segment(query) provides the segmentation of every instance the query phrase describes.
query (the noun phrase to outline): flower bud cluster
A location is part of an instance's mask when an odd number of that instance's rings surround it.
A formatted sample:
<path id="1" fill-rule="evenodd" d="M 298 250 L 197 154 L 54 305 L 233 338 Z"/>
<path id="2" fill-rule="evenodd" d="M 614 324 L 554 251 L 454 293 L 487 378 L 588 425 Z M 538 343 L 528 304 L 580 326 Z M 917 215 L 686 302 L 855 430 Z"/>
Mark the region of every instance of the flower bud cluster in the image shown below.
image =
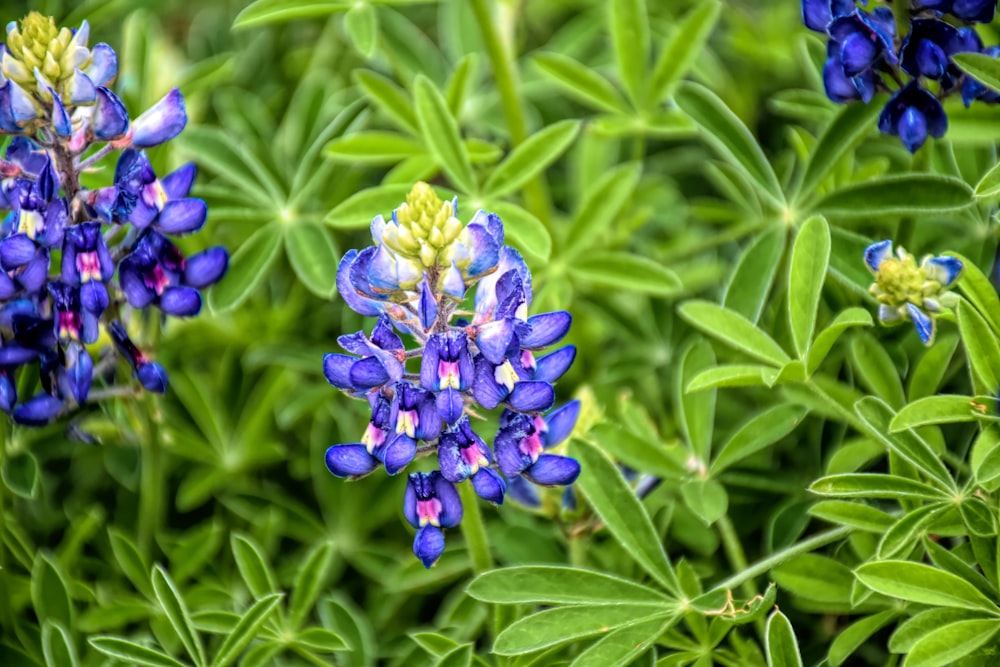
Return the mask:
<path id="1" fill-rule="evenodd" d="M 565 440 L 574 428 L 580 406 L 576 400 L 554 410 L 555 394 L 552 384 L 568 370 L 576 355 L 575 346 L 567 345 L 536 359 L 537 352 L 565 337 L 572 319 L 565 311 L 528 315 L 532 294 L 532 275 L 518 251 L 504 244 L 504 225 L 497 215 L 479 211 L 466 226 L 457 217 L 457 200 L 443 202 L 426 183 L 418 183 L 388 221 L 378 215 L 371 224 L 373 246 L 347 252 L 338 268 L 337 287 L 348 306 L 360 314 L 379 318 L 370 333 L 360 331 L 337 339 L 346 354 L 327 354 L 324 359 L 325 378 L 334 386 L 369 403 L 372 416 L 359 442 L 331 446 L 326 452 L 326 466 L 336 477 L 359 478 L 382 466 L 390 476 L 401 472 L 419 455 L 437 455 L 437 470 L 410 473 L 404 499 L 404 516 L 417 529 L 413 553 L 429 568 L 444 551 L 443 529 L 459 525 L 463 508 L 455 485 L 469 480 L 478 496 L 499 505 L 509 491 L 530 504 L 539 502 L 529 482 L 544 486 L 572 484 L 581 471 L 575 459 L 545 452 Z M 473 426 L 481 410 L 502 409 L 492 449 Z M 416 344 L 408 349 L 404 336 Z M 468 296 L 471 309 L 463 310 Z"/>
<path id="2" fill-rule="evenodd" d="M 176 88 L 139 117 L 131 120 L 122 101 L 108 88 L 118 73 L 117 55 L 107 43 L 88 47 L 89 27 L 85 21 L 76 31 L 57 27 L 53 19 L 33 12 L 20 22 L 8 23 L 6 43 L 0 49 L 0 134 L 11 136 L 0 164 L 0 209 L 8 211 L 0 226 L 0 408 L 21 425 L 46 424 L 87 402 L 94 380 L 108 384 L 115 380 L 114 350 L 124 357 L 142 388 L 162 394 L 168 384 L 165 370 L 146 356 L 129 338 L 129 322 L 149 306 L 156 305 L 164 315 L 194 316 L 203 303 L 199 290 L 219 280 L 228 266 L 228 252 L 218 246 L 186 258 L 169 237 L 195 232 L 204 225 L 208 211 L 203 200 L 188 197 L 197 170 L 189 164 L 159 179 L 142 149 L 157 146 L 175 137 L 188 121 L 182 95 Z M 82 186 L 81 175 L 114 150 L 121 151 L 111 184 L 94 190 Z M 35 367 L 41 390 L 32 397 L 20 401 L 17 388 L 31 385 Z M 102 324 L 108 339 L 100 338 Z"/>
<path id="3" fill-rule="evenodd" d="M 869 10 L 858 6 L 856 0 L 801 0 L 803 21 L 807 27 L 828 36 L 827 59 L 823 69 L 823 80 L 828 97 L 835 102 L 843 103 L 860 100 L 867 104 L 877 91 L 890 91 L 892 96 L 881 113 L 877 126 L 882 133 L 898 137 L 909 151 L 914 152 L 924 144 L 928 136 L 939 138 L 947 131 L 948 119 L 940 100 L 958 92 L 967 107 L 976 99 L 992 104 L 1000 100 L 1000 95 L 960 70 L 951 59 L 956 53 L 975 52 L 997 57 L 1000 53 L 1000 47 L 985 47 L 972 24 L 992 22 L 996 8 L 997 0 L 896 0 L 908 3 L 908 9 L 894 12 L 890 6 L 879 6 Z"/>
<path id="4" fill-rule="evenodd" d="M 868 290 L 880 304 L 878 315 L 881 323 L 893 323 L 912 320 L 921 339 L 928 346 L 933 340 L 935 329 L 935 316 L 942 311 L 956 306 L 960 297 L 949 289 L 960 278 L 964 265 L 959 259 L 949 256 L 925 256 L 918 265 L 914 256 L 899 247 L 894 255 L 891 239 L 871 244 L 866 250 L 864 257 L 866 264 L 873 273 L 876 281 Z"/>

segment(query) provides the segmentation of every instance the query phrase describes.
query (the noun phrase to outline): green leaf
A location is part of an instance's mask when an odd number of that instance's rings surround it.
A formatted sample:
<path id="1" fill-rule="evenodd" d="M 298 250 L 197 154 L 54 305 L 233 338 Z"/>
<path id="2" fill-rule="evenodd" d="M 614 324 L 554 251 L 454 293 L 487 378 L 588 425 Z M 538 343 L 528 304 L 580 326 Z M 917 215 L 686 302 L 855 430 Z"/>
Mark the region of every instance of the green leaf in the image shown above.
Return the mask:
<path id="1" fill-rule="evenodd" d="M 330 299 L 336 291 L 336 276 L 339 260 L 339 254 L 326 230 L 319 224 L 310 222 L 294 221 L 284 226 L 284 235 L 286 250 L 291 265 L 296 274 L 306 287 L 320 298 Z"/>
<path id="2" fill-rule="evenodd" d="M 872 243 L 871 239 L 835 226 L 831 230 L 832 245 L 829 271 L 829 275 L 833 277 L 860 296 L 868 296 L 868 289 L 875 280 L 862 259 L 865 249 Z"/>
<path id="3" fill-rule="evenodd" d="M 249 296 L 268 273 L 278 254 L 282 239 L 281 226 L 272 223 L 263 225 L 249 237 L 231 257 L 229 267 L 223 279 L 210 290 L 208 300 L 212 311 L 219 313 L 227 311 L 238 306 Z"/>
<path id="4" fill-rule="evenodd" d="M 39 486 L 39 472 L 38 463 L 33 453 L 27 450 L 5 454 L 0 469 L 0 477 L 7 488 L 16 495 L 29 500 L 36 496 Z"/>
<path id="5" fill-rule="evenodd" d="M 43 623 L 41 630 L 42 650 L 45 661 L 46 667 L 77 667 L 79 663 L 72 637 L 64 627 L 57 623 L 50 620 Z"/>
<path id="6" fill-rule="evenodd" d="M 420 130 L 425 142 L 437 158 L 452 183 L 463 192 L 470 193 L 476 191 L 476 183 L 465 147 L 460 135 L 458 125 L 451 113 L 443 96 L 432 81 L 423 75 L 419 75 L 414 82 L 414 101 L 416 116 Z"/>
<path id="7" fill-rule="evenodd" d="M 474 644 L 470 643 L 465 643 L 456 647 L 444 655 L 435 663 L 435 667 L 467 667 L 472 664 Z"/>
<path id="8" fill-rule="evenodd" d="M 980 614 L 962 609 L 938 607 L 919 612 L 899 625 L 890 637 L 888 645 L 889 650 L 894 653 L 909 653 L 917 642 L 934 630 L 957 621 L 972 620 L 989 620 L 994 623 L 991 619 L 983 618 Z"/>
<path id="9" fill-rule="evenodd" d="M 310 18 L 324 16 L 339 11 L 348 9 L 357 3 L 351 2 L 340 2 L 328 0 L 257 0 L 243 9 L 236 17 L 233 24 L 233 29 L 240 29 L 303 18 Z"/>
<path id="10" fill-rule="evenodd" d="M 776 228 L 759 235 L 747 248 L 741 256 L 727 284 L 722 302 L 723 306 L 740 314 L 756 324 L 764 307 L 784 252 L 786 241 L 785 229 Z"/>
<path id="11" fill-rule="evenodd" d="M 423 145 L 409 137 L 394 132 L 382 131 L 366 131 L 353 133 L 335 139 L 326 145 L 325 152 L 328 157 L 338 162 L 349 164 L 394 164 L 412 156 L 425 155 L 427 151 Z"/>
<path id="12" fill-rule="evenodd" d="M 679 588 L 674 571 L 662 547 L 661 542 L 645 509 L 623 477 L 617 466 L 602 452 L 589 442 L 574 439 L 573 446 L 583 468 L 577 484 L 590 504 L 622 546 L 638 564 L 671 593 L 678 594 Z"/>
<path id="13" fill-rule="evenodd" d="M 1000 629 L 996 619 L 974 619 L 954 622 L 940 627 L 930 629 L 928 634 L 915 643 L 905 659 L 905 667 L 943 667 L 951 664 L 982 646 L 992 639 Z"/>
<path id="14" fill-rule="evenodd" d="M 155 595 L 173 628 L 179 637 L 189 656 L 197 666 L 206 665 L 204 650 L 199 637 L 193 626 L 186 606 L 176 586 L 162 566 L 158 564 L 153 567 L 151 579 Z"/>
<path id="15" fill-rule="evenodd" d="M 886 401 L 896 409 L 905 404 L 905 396 L 899 373 L 890 355 L 879 341 L 864 331 L 851 338 L 849 350 L 852 365 L 862 385 L 872 393 Z"/>
<path id="16" fill-rule="evenodd" d="M 30 589 L 31 602 L 39 621 L 44 622 L 50 620 L 66 628 L 73 628 L 74 608 L 70 597 L 68 584 L 65 575 L 55 560 L 47 552 L 39 552 L 35 557 L 31 572 Z"/>
<path id="17" fill-rule="evenodd" d="M 88 643 L 102 653 L 117 659 L 129 665 L 140 665 L 144 667 L 187 667 L 183 663 L 161 652 L 121 638 L 106 636 L 90 637 Z"/>
<path id="18" fill-rule="evenodd" d="M 817 554 L 799 554 L 778 565 L 772 572 L 772 576 L 782 590 L 786 590 L 801 598 L 827 605 L 843 605 L 849 603 L 854 579 L 850 570 L 840 562 L 828 557 Z"/>
<path id="19" fill-rule="evenodd" d="M 356 2 L 344 15 L 344 28 L 356 49 L 368 59 L 372 58 L 376 50 L 378 34 L 378 17 L 374 6 L 369 3 Z"/>
<path id="20" fill-rule="evenodd" d="M 589 570 L 559 566 L 520 566 L 495 570 L 479 575 L 467 586 L 466 593 L 477 600 L 498 604 L 603 604 L 625 603 L 633 605 L 650 605 L 654 607 L 673 608 L 673 600 L 648 586 L 610 575 Z"/>
<path id="21" fill-rule="evenodd" d="M 1000 346 L 995 335 L 978 312 L 965 301 L 960 301 L 957 311 L 959 330 L 967 355 L 973 380 L 973 385 L 977 394 L 993 394 L 1000 385 Z"/>
<path id="22" fill-rule="evenodd" d="M 702 137 L 734 166 L 740 170 L 761 189 L 761 194 L 767 195 L 773 203 L 780 205 L 784 200 L 780 184 L 757 141 L 739 119 L 715 94 L 705 87 L 689 82 L 679 84 L 675 98 L 677 104 L 699 127 Z"/>
<path id="23" fill-rule="evenodd" d="M 252 605 L 240 619 L 236 626 L 226 638 L 216 655 L 211 667 L 224 667 L 236 661 L 240 654 L 258 634 L 260 629 L 274 611 L 282 598 L 282 594 L 276 593 L 260 599 Z"/>
<path id="24" fill-rule="evenodd" d="M 828 661 L 832 667 L 839 667 L 858 649 L 866 642 L 879 630 L 897 617 L 898 613 L 894 610 L 886 610 L 876 614 L 864 617 L 841 630 L 831 644 L 828 654 Z"/>
<path id="25" fill-rule="evenodd" d="M 600 110 L 621 113 L 628 113 L 628 106 L 614 87 L 601 75 L 568 56 L 557 53 L 541 53 L 534 56 L 532 61 L 541 72 L 559 85 L 566 91 L 582 102 Z"/>
<path id="26" fill-rule="evenodd" d="M 805 416 L 806 410 L 799 406 L 791 404 L 780 404 L 756 415 L 736 430 L 715 457 L 709 468 L 710 476 L 716 476 L 726 469 L 750 456 L 775 443 L 792 432 Z"/>
<path id="27" fill-rule="evenodd" d="M 610 12 L 610 24 L 613 50 L 619 76 L 636 108 L 642 108 L 646 90 L 644 85 L 648 79 L 649 41 L 649 21 L 644 0 L 612 0 L 608 5 Z"/>
<path id="28" fill-rule="evenodd" d="M 620 165 L 604 174 L 589 186 L 573 218 L 564 244 L 561 249 L 562 255 L 568 259 L 576 256 L 583 250 L 593 247 L 612 229 L 616 218 L 628 204 L 641 176 L 642 164 L 633 162 Z M 573 264 L 594 264 L 594 262 L 586 261 Z"/>
<path id="29" fill-rule="evenodd" d="M 571 663 L 571 667 L 607 667 L 611 665 L 641 665 L 641 662 L 630 662 L 637 656 L 650 647 L 668 627 L 672 619 L 655 618 L 650 620 L 623 626 L 611 632 L 580 653 Z"/>
<path id="30" fill-rule="evenodd" d="M 603 422 L 591 428 L 589 435 L 608 453 L 628 466 L 669 479 L 680 479 L 689 473 L 681 462 L 674 457 L 659 443 L 640 436 L 613 423 Z"/>
<path id="31" fill-rule="evenodd" d="M 545 261 L 549 259 L 552 248 L 552 239 L 544 224 L 528 211 L 518 205 L 507 202 L 492 201 L 487 203 L 487 209 L 501 217 L 504 223 L 505 231 L 517 248 L 541 260 Z"/>
<path id="32" fill-rule="evenodd" d="M 354 80 L 366 95 L 381 111 L 401 128 L 412 133 L 418 133 L 418 125 L 413 104 L 406 92 L 394 82 L 381 74 L 367 70 L 354 70 L 353 75 Z"/>
<path id="33" fill-rule="evenodd" d="M 950 497 L 945 493 L 927 484 L 892 475 L 876 473 L 845 473 L 822 477 L 811 484 L 808 490 L 821 495 L 845 498 L 879 498 L 903 500 L 909 499 L 938 501 Z"/>
<path id="34" fill-rule="evenodd" d="M 682 317 L 696 328 L 707 334 L 716 338 L 760 361 L 780 367 L 791 360 L 777 343 L 743 316 L 716 304 L 701 300 L 693 300 L 685 303 L 679 307 L 678 312 Z"/>
<path id="35" fill-rule="evenodd" d="M 883 535 L 877 546 L 876 555 L 878 559 L 889 559 L 909 552 L 927 531 L 930 524 L 937 519 L 948 506 L 942 503 L 921 505 L 901 516 Z"/>
<path id="36" fill-rule="evenodd" d="M 765 648 L 767 655 L 767 667 L 802 667 L 802 661 L 793 629 L 789 621 L 780 611 L 775 611 L 768 619 L 765 628 Z"/>
<path id="37" fill-rule="evenodd" d="M 336 228 L 347 229 L 367 228 L 375 216 L 380 214 L 387 215 L 405 200 L 406 196 L 412 187 L 412 183 L 400 184 L 382 185 L 362 190 L 347 198 L 332 209 L 325 218 L 325 222 Z"/>
<path id="38" fill-rule="evenodd" d="M 981 499 L 974 496 L 963 497 L 959 506 L 960 514 L 965 524 L 973 535 L 988 538 L 996 537 L 997 531 L 996 518 L 990 507 Z"/>
<path id="39" fill-rule="evenodd" d="M 721 3 L 710 0 L 695 4 L 675 25 L 657 61 L 652 74 L 647 105 L 652 110 L 659 106 L 663 99 L 670 96 L 676 83 L 691 69 L 716 24 L 720 11 Z"/>
<path id="40" fill-rule="evenodd" d="M 805 359 L 813 336 L 819 303 L 829 261 L 831 241 L 829 227 L 825 219 L 820 216 L 812 216 L 799 229 L 793 246 L 788 288 L 789 322 L 794 344 L 800 358 Z"/>
<path id="41" fill-rule="evenodd" d="M 1000 617 L 998 607 L 973 585 L 957 576 L 926 564 L 908 561 L 888 560 L 864 563 L 855 570 L 855 575 L 865 586 L 885 595 L 921 604 L 986 611 Z"/>
<path id="42" fill-rule="evenodd" d="M 499 197 L 513 192 L 547 168 L 567 150 L 579 132 L 581 123 L 577 120 L 568 119 L 554 123 L 537 132 L 513 149 L 506 159 L 496 167 L 484 185 L 483 190 L 488 196 Z"/>
<path id="43" fill-rule="evenodd" d="M 881 534 L 888 530 L 894 523 L 892 515 L 863 503 L 837 500 L 827 500 L 818 502 L 809 509 L 809 514 L 824 520 L 872 533 Z"/>
<path id="44" fill-rule="evenodd" d="M 765 384 L 763 378 L 764 374 L 774 374 L 774 369 L 768 366 L 752 365 L 723 365 L 706 370 L 693 379 L 684 391 L 691 392 L 717 387 L 752 386 L 757 386 Z"/>
<path id="45" fill-rule="evenodd" d="M 859 418 L 869 426 L 873 435 L 877 435 L 876 439 L 889 449 L 895 452 L 937 482 L 938 486 L 948 492 L 956 491 L 955 483 L 947 468 L 941 461 L 937 453 L 916 432 L 909 430 L 889 434 L 890 425 L 894 418 L 894 411 L 885 403 L 871 395 L 860 400 L 855 404 L 854 409 Z"/>
<path id="46" fill-rule="evenodd" d="M 713 427 L 715 420 L 716 391 L 712 390 L 686 394 L 681 390 L 686 386 L 702 371 L 716 365 L 715 356 L 710 344 L 703 339 L 686 348 L 680 361 L 680 367 L 678 375 L 679 389 L 675 396 L 679 406 L 677 413 L 682 434 L 694 454 L 702 461 L 706 461 L 710 458 Z"/>
<path id="47" fill-rule="evenodd" d="M 137 590 L 148 598 L 152 599 L 154 595 L 148 573 L 150 571 L 134 543 L 123 533 L 113 528 L 109 528 L 108 534 L 113 553 L 122 571 Z"/>
<path id="48" fill-rule="evenodd" d="M 1000 195 L 1000 162 L 987 172 L 979 181 L 974 188 L 974 196 L 978 199 L 990 199 Z"/>
<path id="49" fill-rule="evenodd" d="M 1000 63 L 993 56 L 977 53 L 958 53 L 952 60 L 963 70 L 984 85 L 996 91 L 1000 91 Z"/>
<path id="50" fill-rule="evenodd" d="M 313 549 L 299 568 L 295 580 L 290 603 L 290 614 L 292 623 L 297 627 L 302 624 L 311 610 L 322 588 L 326 582 L 334 557 L 332 545 L 328 542 L 322 542 Z"/>
<path id="51" fill-rule="evenodd" d="M 974 306 L 988 323 L 995 333 L 1000 334 L 1000 297 L 990 281 L 980 268 L 973 262 L 967 258 L 957 253 L 947 253 L 961 260 L 964 267 L 960 278 L 957 284 L 959 289 Z"/>
<path id="52" fill-rule="evenodd" d="M 248 536 L 233 534 L 230 540 L 231 549 L 239 571 L 251 594 L 254 598 L 261 599 L 276 591 L 275 578 L 258 546 Z"/>
<path id="53" fill-rule="evenodd" d="M 852 327 L 866 327 L 874 325 L 871 315 L 866 309 L 858 307 L 851 307 L 839 313 L 833 321 L 817 335 L 808 353 L 806 368 L 809 376 L 815 372 L 826 357 L 843 332 Z"/>
<path id="54" fill-rule="evenodd" d="M 333 632 L 324 628 L 312 627 L 302 631 L 297 636 L 296 643 L 316 651 L 327 653 L 342 651 L 346 651 L 352 649 L 347 644 L 340 636 Z"/>
<path id="55" fill-rule="evenodd" d="M 706 526 L 710 526 L 727 514 L 729 500 L 728 495 L 724 487 L 717 480 L 696 478 L 684 482 L 680 487 L 681 495 L 686 505 Z"/>
<path id="56" fill-rule="evenodd" d="M 977 412 L 972 408 L 973 398 L 968 396 L 944 395 L 936 395 L 923 398 L 912 402 L 899 411 L 890 424 L 890 431 L 895 432 L 930 424 L 937 424 L 975 421 Z"/>
<path id="57" fill-rule="evenodd" d="M 598 251 L 587 254 L 585 261 L 578 261 L 568 266 L 569 274 L 577 279 L 583 280 L 595 285 L 632 291 L 657 296 L 669 296 L 677 293 L 682 287 L 680 280 L 675 274 L 660 263 L 645 257 L 620 251 Z"/>
<path id="58" fill-rule="evenodd" d="M 960 210 L 972 204 L 972 189 L 963 181 L 954 177 L 925 173 L 887 175 L 847 185 L 824 196 L 814 207 L 818 211 L 828 215 L 869 218 L 882 216 L 895 217 L 906 215 L 916 215 L 923 216 Z"/>
<path id="59" fill-rule="evenodd" d="M 812 197 L 818 187 L 846 153 L 854 148 L 859 141 L 872 131 L 874 120 L 881 110 L 877 105 L 845 105 L 824 129 L 811 150 L 797 192 L 802 194 L 802 199 Z"/>
<path id="60" fill-rule="evenodd" d="M 493 648 L 494 652 L 501 655 L 518 655 L 605 633 L 615 628 L 666 616 L 669 612 L 651 613 L 650 607 L 625 604 L 608 605 L 587 605 L 559 607 L 538 612 L 522 618 L 508 626 L 498 635 Z"/>

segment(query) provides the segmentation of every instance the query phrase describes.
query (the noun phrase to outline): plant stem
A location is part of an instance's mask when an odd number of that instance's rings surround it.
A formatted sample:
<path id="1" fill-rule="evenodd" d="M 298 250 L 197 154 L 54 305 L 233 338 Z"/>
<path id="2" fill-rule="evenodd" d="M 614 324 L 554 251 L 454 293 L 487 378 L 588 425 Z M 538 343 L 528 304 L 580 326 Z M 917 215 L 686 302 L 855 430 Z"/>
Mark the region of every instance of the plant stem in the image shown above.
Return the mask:
<path id="1" fill-rule="evenodd" d="M 712 590 L 730 590 L 763 574 L 792 557 L 802 553 L 807 553 L 837 541 L 848 536 L 852 529 L 846 526 L 841 526 L 816 535 L 803 541 L 785 548 L 750 566 L 716 585 Z"/>
<path id="2" fill-rule="evenodd" d="M 731 520 L 727 514 L 716 521 L 716 523 L 725 551 L 733 570 L 739 572 L 747 569 L 748 564 L 744 550 Z M 757 592 L 750 580 L 742 584 L 741 593 L 748 598 L 753 597 Z"/>
<path id="3" fill-rule="evenodd" d="M 478 502 L 478 498 L 471 483 L 458 484 L 464 512 L 461 524 L 461 530 L 470 554 L 474 573 L 479 574 L 494 567 L 489 548 L 489 543 Z"/>
<path id="4" fill-rule="evenodd" d="M 472 9 L 481 33 L 486 51 L 491 64 L 504 115 L 510 134 L 512 146 L 520 145 L 528 136 L 527 124 L 521 103 L 522 97 L 511 45 L 503 39 L 498 28 L 499 21 L 495 20 L 485 0 L 471 0 Z M 549 198 L 544 179 L 540 175 L 531 179 L 524 187 L 525 202 L 528 209 L 547 225 L 549 220 Z"/>

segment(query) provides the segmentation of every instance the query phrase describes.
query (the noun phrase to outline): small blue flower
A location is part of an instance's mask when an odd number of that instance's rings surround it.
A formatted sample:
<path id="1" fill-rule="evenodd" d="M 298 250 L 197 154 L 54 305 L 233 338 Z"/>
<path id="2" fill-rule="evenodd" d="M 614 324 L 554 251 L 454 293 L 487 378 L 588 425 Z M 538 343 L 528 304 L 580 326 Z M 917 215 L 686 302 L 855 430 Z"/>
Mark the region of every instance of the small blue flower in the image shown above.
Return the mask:
<path id="1" fill-rule="evenodd" d="M 428 569 L 440 558 L 444 550 L 444 535 L 442 529 L 456 527 L 464 516 L 461 501 L 456 488 L 437 471 L 410 473 L 404 499 L 404 515 L 409 523 L 417 529 L 413 547 L 413 552 Z"/>
<path id="2" fill-rule="evenodd" d="M 928 136 L 939 138 L 945 134 L 948 126 L 948 120 L 940 101 L 931 93 L 918 85 L 916 81 L 912 81 L 897 92 L 887 103 L 878 120 L 878 127 L 882 133 L 894 136 L 899 136 L 904 145 L 911 153 L 915 152 L 925 143 Z"/>

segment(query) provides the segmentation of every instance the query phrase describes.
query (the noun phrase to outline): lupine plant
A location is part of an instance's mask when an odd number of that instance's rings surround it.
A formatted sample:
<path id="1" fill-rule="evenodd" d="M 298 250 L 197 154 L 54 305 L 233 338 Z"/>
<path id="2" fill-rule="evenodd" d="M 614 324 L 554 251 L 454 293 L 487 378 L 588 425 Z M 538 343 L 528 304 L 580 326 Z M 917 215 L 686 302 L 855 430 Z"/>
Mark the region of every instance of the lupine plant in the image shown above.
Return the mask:
<path id="1" fill-rule="evenodd" d="M 996 2 L 836 1 L 451 0 L 79 2 L 48 0 L 5 9 L 15 21 L 2 56 L 1 274 L 18 292 L 2 299 L 0 363 L 12 414 L 0 414 L 0 665 L 300 666 L 772 665 L 991 666 L 999 656 L 1000 302 L 996 269 L 1000 71 Z M 192 265 L 223 263 L 213 245 L 234 251 L 224 276 L 206 291 Z"/>

